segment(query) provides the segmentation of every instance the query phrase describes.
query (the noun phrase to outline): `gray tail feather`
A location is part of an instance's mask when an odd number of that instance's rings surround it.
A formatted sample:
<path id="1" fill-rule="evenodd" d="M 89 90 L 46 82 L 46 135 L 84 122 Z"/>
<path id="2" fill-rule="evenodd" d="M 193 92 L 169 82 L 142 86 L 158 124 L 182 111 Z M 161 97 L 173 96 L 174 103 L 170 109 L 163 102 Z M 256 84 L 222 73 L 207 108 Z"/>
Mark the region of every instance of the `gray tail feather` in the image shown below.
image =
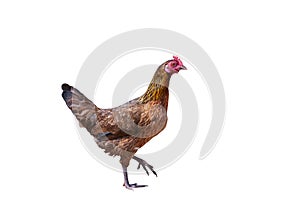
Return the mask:
<path id="1" fill-rule="evenodd" d="M 85 127 L 90 133 L 92 129 L 96 124 L 97 122 L 97 113 L 99 109 L 96 105 L 75 88 L 69 85 L 64 83 L 61 87 L 63 91 L 62 96 L 66 103 L 68 107 L 73 113 L 79 122 L 81 126 Z"/>

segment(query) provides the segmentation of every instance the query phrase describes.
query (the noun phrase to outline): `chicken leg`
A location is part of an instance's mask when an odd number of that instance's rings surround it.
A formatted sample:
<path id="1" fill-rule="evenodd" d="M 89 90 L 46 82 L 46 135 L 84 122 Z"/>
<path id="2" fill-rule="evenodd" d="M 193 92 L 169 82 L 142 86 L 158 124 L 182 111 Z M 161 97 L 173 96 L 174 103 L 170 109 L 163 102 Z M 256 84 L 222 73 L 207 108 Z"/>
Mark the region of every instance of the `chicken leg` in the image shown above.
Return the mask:
<path id="1" fill-rule="evenodd" d="M 138 185 L 137 183 L 131 184 L 129 182 L 128 178 L 127 167 L 123 166 L 122 165 L 123 169 L 124 178 L 124 182 L 123 186 L 124 186 L 128 189 L 133 190 L 133 188 L 137 188 L 146 187 L 149 185 Z"/>

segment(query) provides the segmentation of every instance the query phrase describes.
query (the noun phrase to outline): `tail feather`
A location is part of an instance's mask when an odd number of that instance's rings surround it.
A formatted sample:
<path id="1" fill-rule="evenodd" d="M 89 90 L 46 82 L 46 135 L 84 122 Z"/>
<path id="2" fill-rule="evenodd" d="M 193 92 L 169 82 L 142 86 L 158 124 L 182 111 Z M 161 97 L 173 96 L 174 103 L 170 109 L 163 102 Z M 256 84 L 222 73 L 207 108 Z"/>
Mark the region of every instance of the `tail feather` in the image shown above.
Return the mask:
<path id="1" fill-rule="evenodd" d="M 78 120 L 80 125 L 81 126 L 85 127 L 90 133 L 92 129 L 96 124 L 97 122 L 97 112 L 99 109 L 95 104 L 86 97 L 78 90 L 75 88 L 67 84 L 63 84 L 61 87 L 63 91 L 62 96 L 66 103 L 68 107 L 73 113 Z"/>

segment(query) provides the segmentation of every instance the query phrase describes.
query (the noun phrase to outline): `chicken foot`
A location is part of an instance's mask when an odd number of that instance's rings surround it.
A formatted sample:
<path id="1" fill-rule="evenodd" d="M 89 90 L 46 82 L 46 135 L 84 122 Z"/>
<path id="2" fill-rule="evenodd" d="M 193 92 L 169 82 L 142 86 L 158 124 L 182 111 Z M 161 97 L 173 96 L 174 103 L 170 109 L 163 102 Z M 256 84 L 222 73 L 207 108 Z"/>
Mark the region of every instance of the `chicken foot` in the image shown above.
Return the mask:
<path id="1" fill-rule="evenodd" d="M 149 185 L 138 185 L 137 183 L 131 184 L 129 182 L 128 178 L 127 167 L 125 167 L 123 166 L 124 182 L 123 187 L 124 185 L 127 189 L 132 190 L 134 189 L 132 188 L 137 188 L 146 187 Z"/>
<path id="2" fill-rule="evenodd" d="M 157 173 L 154 171 L 153 166 L 149 164 L 144 160 L 135 156 L 133 156 L 132 159 L 136 160 L 139 164 L 137 168 L 137 169 L 141 169 L 140 168 L 141 165 L 146 172 L 149 177 L 149 173 L 147 167 L 151 170 L 153 174 L 157 177 Z"/>

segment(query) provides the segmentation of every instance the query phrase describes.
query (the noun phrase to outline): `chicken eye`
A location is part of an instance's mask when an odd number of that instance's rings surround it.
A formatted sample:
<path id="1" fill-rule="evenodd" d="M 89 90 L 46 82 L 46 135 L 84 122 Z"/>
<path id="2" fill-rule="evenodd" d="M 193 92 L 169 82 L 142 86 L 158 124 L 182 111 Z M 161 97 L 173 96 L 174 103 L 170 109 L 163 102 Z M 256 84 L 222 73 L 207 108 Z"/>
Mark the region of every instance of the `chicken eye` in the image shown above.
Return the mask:
<path id="1" fill-rule="evenodd" d="M 172 68 L 173 67 L 177 64 L 173 62 L 174 63 L 171 63 Z"/>

